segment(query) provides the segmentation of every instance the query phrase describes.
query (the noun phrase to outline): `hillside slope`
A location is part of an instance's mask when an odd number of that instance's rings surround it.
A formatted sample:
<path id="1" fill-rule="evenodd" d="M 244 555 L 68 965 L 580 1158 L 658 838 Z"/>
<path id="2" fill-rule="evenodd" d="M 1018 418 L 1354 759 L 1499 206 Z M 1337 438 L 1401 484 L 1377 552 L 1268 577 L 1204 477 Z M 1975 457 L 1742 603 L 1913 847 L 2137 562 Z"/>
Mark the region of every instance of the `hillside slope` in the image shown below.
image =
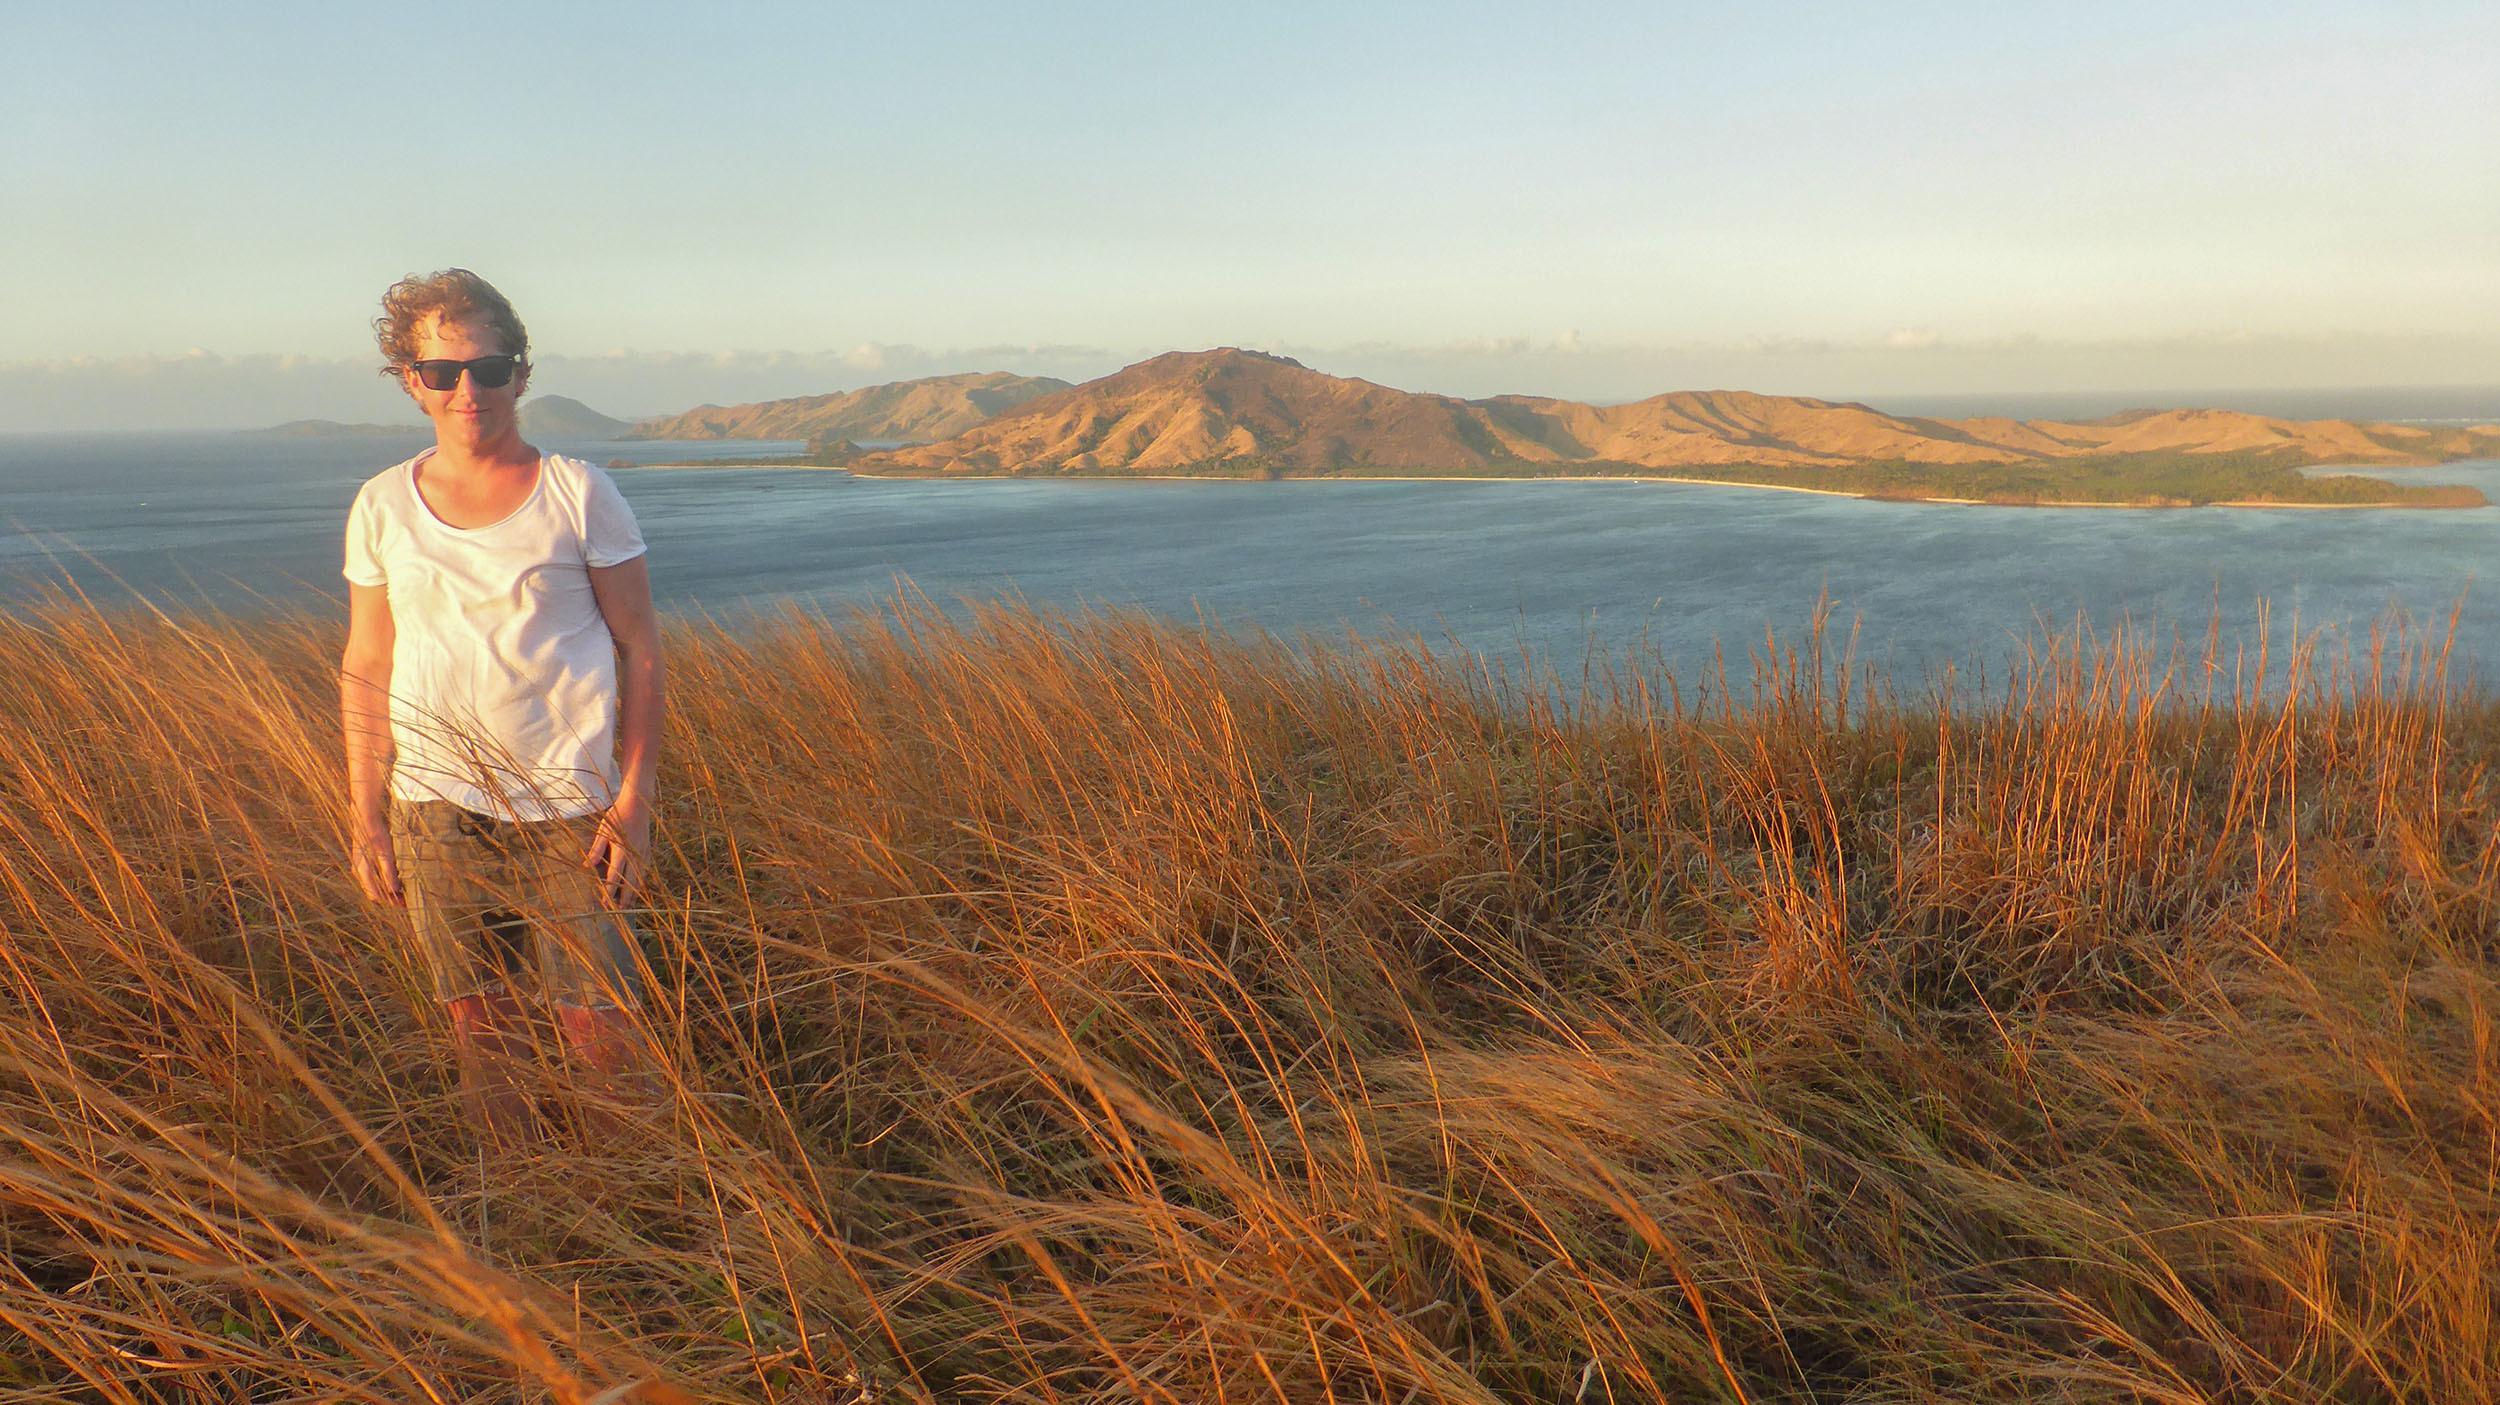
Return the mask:
<path id="1" fill-rule="evenodd" d="M 1903 417 L 1860 404 L 1732 391 L 1676 392 L 1613 407 L 1518 395 L 1469 401 L 1318 372 L 1286 357 L 1234 348 L 1160 355 L 1100 379 L 1035 398 L 937 442 L 858 456 L 859 468 L 928 472 L 1192 472 L 1251 465 L 1283 471 L 1407 468 L 1426 472 L 1584 463 L 1667 469 L 1728 465 L 1831 468 L 1871 464 L 2008 465 L 2116 455 L 2255 455 L 2291 464 L 2421 465 L 2500 449 L 2500 428 L 2434 431 L 2412 426 L 2290 420 L 2223 409 L 2139 411 L 2084 422 Z"/>
<path id="2" fill-rule="evenodd" d="M 632 437 L 647 439 L 695 440 L 728 438 L 923 442 L 947 439 L 1032 398 L 1069 388 L 1068 381 L 991 371 L 907 380 L 832 394 L 759 402 L 726 407 L 706 405 L 679 414 L 640 422 Z"/>
<path id="3" fill-rule="evenodd" d="M 524 433 L 543 436 L 607 440 L 628 437 L 633 427 L 630 422 L 606 415 L 577 400 L 557 395 L 534 396 L 523 403 L 519 412 Z"/>

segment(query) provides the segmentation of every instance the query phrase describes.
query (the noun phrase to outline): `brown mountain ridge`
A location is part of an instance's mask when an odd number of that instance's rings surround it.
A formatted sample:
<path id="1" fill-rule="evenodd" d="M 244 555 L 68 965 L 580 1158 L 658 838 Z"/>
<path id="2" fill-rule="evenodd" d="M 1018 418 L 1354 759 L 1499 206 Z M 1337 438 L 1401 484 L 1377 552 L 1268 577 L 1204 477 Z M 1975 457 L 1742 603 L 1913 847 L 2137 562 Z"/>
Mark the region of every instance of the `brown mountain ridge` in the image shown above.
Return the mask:
<path id="1" fill-rule="evenodd" d="M 833 394 L 752 403 L 726 407 L 710 405 L 637 423 L 632 437 L 642 439 L 693 440 L 729 438 L 922 442 L 947 439 L 1037 396 L 1071 388 L 1065 380 L 990 372 L 905 380 Z"/>
<path id="2" fill-rule="evenodd" d="M 1888 463 L 1948 466 L 2047 464 L 2057 460 L 2142 455 L 2243 455 L 2289 464 L 2419 465 L 2500 452 L 2500 426 L 2466 430 L 2332 420 L 2299 421 L 2228 410 L 2183 409 L 2130 412 L 2088 421 L 1898 417 L 1863 404 L 1729 391 L 1677 392 L 1610 407 L 1515 394 L 1475 400 L 1401 390 L 1312 370 L 1287 357 L 1229 347 L 1156 356 L 1094 381 L 1036 396 L 937 442 L 858 455 L 850 461 L 861 471 L 961 473 L 1192 473 L 1254 467 L 1287 472 L 1407 469 L 1418 473 L 1484 471 L 1509 466 L 1550 473 L 1578 464 L 1614 468 L 1836 468 Z"/>

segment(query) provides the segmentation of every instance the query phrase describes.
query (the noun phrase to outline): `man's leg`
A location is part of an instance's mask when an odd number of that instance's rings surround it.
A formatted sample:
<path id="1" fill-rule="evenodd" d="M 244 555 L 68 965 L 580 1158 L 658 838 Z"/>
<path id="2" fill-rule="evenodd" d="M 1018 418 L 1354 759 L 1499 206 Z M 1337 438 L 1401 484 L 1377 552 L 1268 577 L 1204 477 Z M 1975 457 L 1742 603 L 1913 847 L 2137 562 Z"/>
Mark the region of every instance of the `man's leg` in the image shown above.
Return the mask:
<path id="1" fill-rule="evenodd" d="M 532 1049 L 524 1006 L 507 985 L 504 947 L 518 918 L 509 911 L 509 895 L 496 894 L 493 883 L 506 865 L 481 839 L 471 816 L 450 802 L 394 802 L 390 808 L 393 839 L 417 950 L 431 986 L 450 1023 L 464 1120 L 489 1144 L 508 1151 L 526 1146 L 536 1133 L 536 1119 L 520 1073 Z"/>
<path id="2" fill-rule="evenodd" d="M 596 822 L 583 820 L 528 824 L 531 843 L 523 850 L 536 858 L 532 915 L 539 969 L 574 1078 L 586 1125 L 595 1137 L 624 1132 L 619 1111 L 652 1106 L 658 1098 L 658 1070 L 642 1013 L 644 976 L 638 941 L 626 915 L 608 905 L 598 876 L 580 864 Z"/>
<path id="3" fill-rule="evenodd" d="M 566 1063 L 575 1097 L 573 1105 L 585 1132 L 596 1143 L 628 1135 L 635 1117 L 659 1107 L 662 1091 L 659 1071 L 639 1007 L 558 1003 L 554 1011 L 566 1054 Z"/>
<path id="4" fill-rule="evenodd" d="M 526 1012 L 520 1000 L 500 985 L 491 990 L 467 995 L 445 1002 L 452 1029 L 463 1111 L 481 1136 L 500 1149 L 516 1150 L 536 1139 L 539 1129 L 521 1071 L 534 1050 L 526 1026 Z"/>

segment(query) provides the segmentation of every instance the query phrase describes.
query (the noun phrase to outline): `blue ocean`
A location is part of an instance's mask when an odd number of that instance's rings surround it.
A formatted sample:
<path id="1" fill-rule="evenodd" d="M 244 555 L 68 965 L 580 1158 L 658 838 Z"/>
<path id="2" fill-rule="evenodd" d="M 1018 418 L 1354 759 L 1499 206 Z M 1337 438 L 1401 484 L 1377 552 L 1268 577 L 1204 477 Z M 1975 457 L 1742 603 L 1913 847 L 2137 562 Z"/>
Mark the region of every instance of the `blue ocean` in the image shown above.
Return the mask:
<path id="1" fill-rule="evenodd" d="M 2442 629 L 2461 602 L 2455 666 L 2485 676 L 2500 666 L 2500 600 L 2484 580 L 2500 546 L 2500 508 L 2452 511 L 2000 508 L 1890 503 L 1741 488 L 1634 482 L 880 481 L 815 469 L 635 466 L 694 459 L 720 465 L 797 452 L 793 443 L 579 442 L 542 445 L 611 466 L 650 540 L 653 586 L 667 609 L 726 616 L 792 601 L 836 614 L 914 589 L 939 602 L 1012 598 L 1071 609 L 1131 608 L 1216 627 L 1291 635 L 1392 634 L 1572 672 L 1596 649 L 1694 676 L 1722 654 L 1737 671 L 1768 631 L 1794 638 L 1824 604 L 1839 635 L 1857 629 L 1857 655 L 1903 676 L 1996 668 L 2048 629 L 2128 625 L 2202 638 L 2218 614 L 2227 638 L 2254 645 L 2262 617 L 2274 650 L 2326 630 L 2361 643 L 2372 626 L 2400 618 Z M 339 532 L 356 486 L 425 439 L 208 434 L 0 436 L 0 609 L 62 588 L 246 613 L 290 606 L 343 609 Z M 2500 501 L 2500 461 L 2390 472 L 2405 481 L 2473 483 Z"/>

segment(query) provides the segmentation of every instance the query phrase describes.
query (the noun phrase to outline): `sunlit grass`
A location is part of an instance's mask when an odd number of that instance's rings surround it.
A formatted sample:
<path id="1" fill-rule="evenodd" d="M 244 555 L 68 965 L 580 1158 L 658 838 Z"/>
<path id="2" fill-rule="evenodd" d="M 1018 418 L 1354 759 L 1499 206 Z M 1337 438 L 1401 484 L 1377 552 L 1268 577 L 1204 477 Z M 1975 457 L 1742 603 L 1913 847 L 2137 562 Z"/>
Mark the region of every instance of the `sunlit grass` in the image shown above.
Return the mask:
<path id="1" fill-rule="evenodd" d="M 2437 636 L 2256 662 L 2218 640 L 2046 639 L 1985 697 L 1885 685 L 1816 652 L 1768 652 L 1750 678 L 1667 681 L 1624 661 L 1564 699 L 1388 641 L 1299 649 L 1127 619 L 903 602 L 873 616 L 674 626 L 661 862 L 641 923 L 657 971 L 650 1033 L 667 1089 L 621 1142 L 569 1118 L 535 1155 L 484 1160 L 445 1081 L 450 1059 L 387 913 L 363 903 L 344 867 L 333 619 L 178 620 L 59 603 L 0 622 L 0 1400 L 588 1399 L 657 1378 L 709 1399 L 840 1400 L 856 1376 L 889 1401 L 2485 1400 L 2500 1397 L 2494 929 L 2500 707 L 2446 683 Z"/>

